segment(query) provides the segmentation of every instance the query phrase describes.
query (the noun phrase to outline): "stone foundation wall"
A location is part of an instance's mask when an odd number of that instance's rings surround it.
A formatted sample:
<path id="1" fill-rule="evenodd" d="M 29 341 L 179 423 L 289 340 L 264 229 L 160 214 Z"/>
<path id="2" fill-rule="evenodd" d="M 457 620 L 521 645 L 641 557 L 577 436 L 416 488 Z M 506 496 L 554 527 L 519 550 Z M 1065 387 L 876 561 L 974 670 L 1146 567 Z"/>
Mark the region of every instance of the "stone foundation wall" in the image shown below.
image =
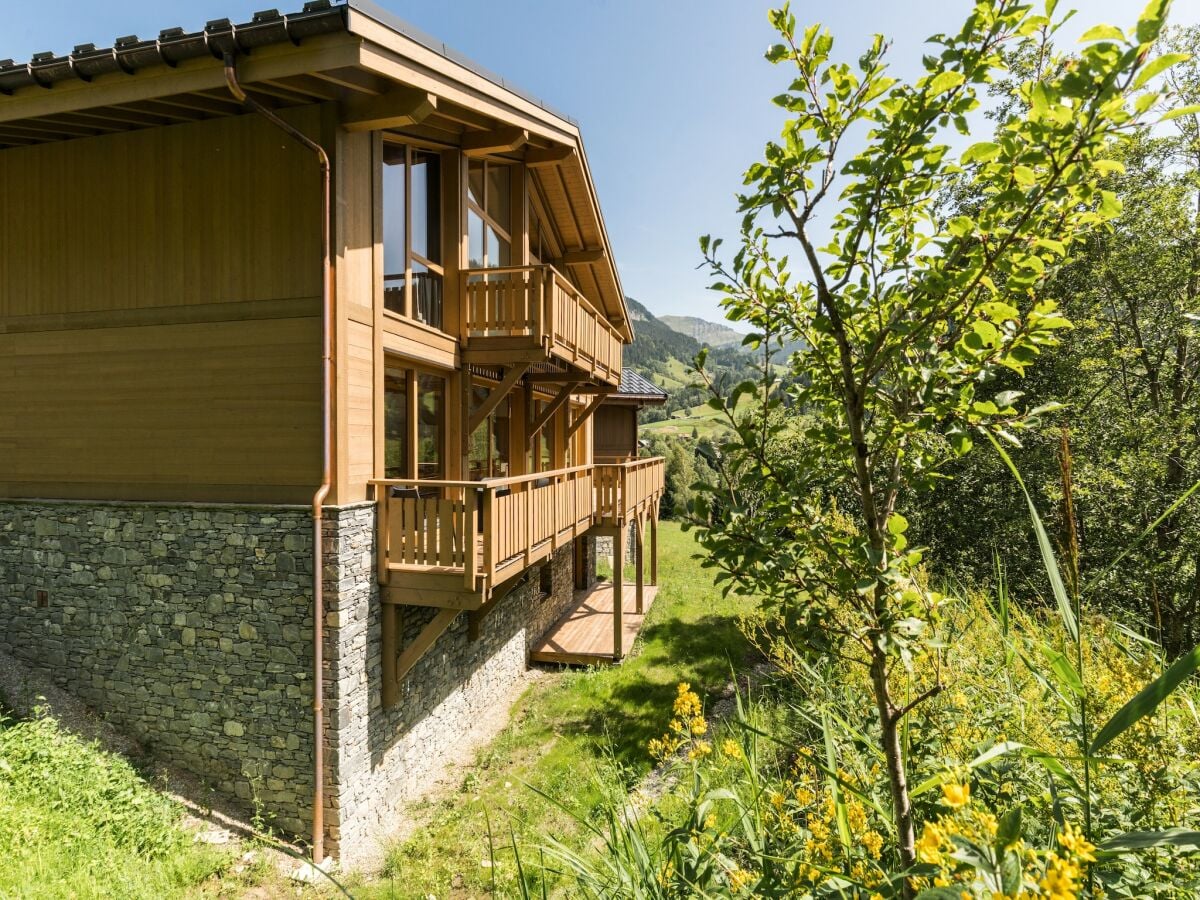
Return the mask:
<path id="1" fill-rule="evenodd" d="M 0 502 L 0 649 L 50 676 L 56 684 L 78 695 L 153 752 L 200 777 L 214 791 L 246 810 L 259 803 L 284 830 L 303 833 L 311 816 L 311 524 L 306 509 L 99 503 Z"/>
<path id="2" fill-rule="evenodd" d="M 42 671 L 140 741 L 149 751 L 194 774 L 245 813 L 258 806 L 274 826 L 305 838 L 312 824 L 311 522 L 307 508 L 0 501 L 0 649 Z M 326 770 L 325 813 L 328 852 L 348 864 L 373 859 L 395 824 L 395 808 L 427 791 L 443 771 L 446 756 L 478 722 L 502 708 L 526 670 L 529 648 L 570 605 L 573 594 L 573 549 L 569 545 L 526 574 L 483 620 L 478 640 L 470 641 L 464 612 L 406 676 L 396 706 L 382 708 L 380 602 L 374 559 L 375 504 L 328 509 L 324 523 Z M 411 641 L 436 611 L 413 607 L 404 612 L 404 640 Z"/>
<path id="3" fill-rule="evenodd" d="M 544 566 L 531 569 L 482 621 L 478 640 L 469 640 L 467 614 L 461 614 L 403 679 L 397 704 L 385 709 L 382 702 L 381 606 L 373 569 L 374 509 L 343 511 L 337 527 L 338 543 L 328 545 L 326 582 L 338 584 L 338 598 L 328 611 L 327 653 L 331 681 L 327 695 L 330 787 L 326 813 L 330 850 L 351 866 L 377 858 L 389 833 L 395 828 L 395 812 L 401 804 L 417 798 L 433 786 L 457 745 L 483 721 L 504 708 L 527 668 L 529 648 L 570 605 L 573 595 L 573 549 L 563 547 Z M 403 643 L 411 642 L 437 611 L 412 606 L 402 612 Z"/>
<path id="4" fill-rule="evenodd" d="M 636 523 L 631 523 L 626 527 L 625 542 L 625 564 L 634 564 L 636 560 Z M 597 556 L 611 560 L 614 552 L 614 539 L 608 535 L 594 537 Z"/>

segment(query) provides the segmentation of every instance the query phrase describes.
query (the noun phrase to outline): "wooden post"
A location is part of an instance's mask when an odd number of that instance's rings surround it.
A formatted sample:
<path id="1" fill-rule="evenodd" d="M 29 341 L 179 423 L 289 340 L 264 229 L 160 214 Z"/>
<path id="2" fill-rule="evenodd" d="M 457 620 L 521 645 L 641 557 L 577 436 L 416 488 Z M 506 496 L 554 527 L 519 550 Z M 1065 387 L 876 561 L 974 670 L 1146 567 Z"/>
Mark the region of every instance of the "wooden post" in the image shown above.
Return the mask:
<path id="1" fill-rule="evenodd" d="M 397 618 L 399 611 L 395 605 L 384 602 L 382 606 L 381 636 L 382 668 L 382 682 L 381 687 L 382 703 L 385 708 L 393 706 L 398 700 L 399 686 L 396 674 L 396 665 L 398 654 L 398 635 Z"/>
<path id="2" fill-rule="evenodd" d="M 658 582 L 658 541 L 657 536 L 658 514 L 657 504 L 651 509 L 650 520 L 650 584 L 657 586 Z"/>
<path id="3" fill-rule="evenodd" d="M 613 587 L 614 639 L 614 660 L 620 661 L 623 657 L 623 564 L 625 549 L 624 525 L 616 528 L 613 538 Z"/>
<path id="4" fill-rule="evenodd" d="M 636 586 L 635 597 L 637 614 L 644 615 L 644 536 L 643 532 L 644 524 L 642 519 L 639 515 L 635 518 L 636 538 Z"/>

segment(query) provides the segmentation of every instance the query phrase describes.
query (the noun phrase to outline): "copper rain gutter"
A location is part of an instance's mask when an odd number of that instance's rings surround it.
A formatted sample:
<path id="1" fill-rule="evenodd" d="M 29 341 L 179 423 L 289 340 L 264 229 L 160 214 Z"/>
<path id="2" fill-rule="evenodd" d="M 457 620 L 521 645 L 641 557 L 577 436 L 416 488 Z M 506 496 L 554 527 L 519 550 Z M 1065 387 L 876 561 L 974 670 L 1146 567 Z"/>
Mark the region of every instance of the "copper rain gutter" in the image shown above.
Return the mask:
<path id="1" fill-rule="evenodd" d="M 314 866 L 324 860 L 323 784 L 324 725 L 323 720 L 323 632 L 324 619 L 322 507 L 331 487 L 332 475 L 331 426 L 332 342 L 333 315 L 332 310 L 333 287 L 330 248 L 331 222 L 331 167 L 329 157 L 324 148 L 248 95 L 238 82 L 234 54 L 227 52 L 224 56 L 225 78 L 231 94 L 246 107 L 262 116 L 315 154 L 319 161 L 322 183 L 322 270 L 323 342 L 322 437 L 323 459 L 322 480 L 312 499 L 313 545 L 313 651 L 314 777 L 312 820 L 312 854 Z"/>

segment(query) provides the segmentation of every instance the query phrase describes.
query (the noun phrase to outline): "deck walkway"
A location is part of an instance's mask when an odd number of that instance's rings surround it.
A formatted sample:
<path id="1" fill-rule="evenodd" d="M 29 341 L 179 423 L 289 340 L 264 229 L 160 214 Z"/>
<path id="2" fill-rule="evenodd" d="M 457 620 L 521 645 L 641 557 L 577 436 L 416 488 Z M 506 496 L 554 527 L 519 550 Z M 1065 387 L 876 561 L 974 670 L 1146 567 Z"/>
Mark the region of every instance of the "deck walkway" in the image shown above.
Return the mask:
<path id="1" fill-rule="evenodd" d="M 586 591 L 576 591 L 575 606 L 557 621 L 530 653 L 533 662 L 579 665 L 601 665 L 614 663 L 613 584 L 602 581 Z M 627 655 L 643 624 L 645 616 L 637 614 L 635 598 L 636 584 L 625 582 L 623 592 L 623 649 Z M 644 612 L 648 614 L 658 590 L 656 585 L 644 585 Z"/>

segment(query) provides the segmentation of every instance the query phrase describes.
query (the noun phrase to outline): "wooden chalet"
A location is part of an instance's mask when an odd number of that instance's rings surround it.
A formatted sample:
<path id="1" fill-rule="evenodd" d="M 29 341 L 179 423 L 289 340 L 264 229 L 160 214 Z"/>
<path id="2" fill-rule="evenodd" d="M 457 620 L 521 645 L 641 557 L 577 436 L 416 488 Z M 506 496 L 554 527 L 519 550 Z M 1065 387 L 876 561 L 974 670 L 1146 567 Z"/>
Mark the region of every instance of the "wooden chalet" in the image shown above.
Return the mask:
<path id="1" fill-rule="evenodd" d="M 129 526 L 112 527 L 114 546 L 154 526 L 146 558 L 174 559 L 170 520 L 195 507 L 238 510 L 229 529 L 311 508 L 312 536 L 256 534 L 259 561 L 286 557 L 303 544 L 312 558 L 289 564 L 312 573 L 311 654 L 315 731 L 336 761 L 348 719 L 332 724 L 328 681 L 355 669 L 342 616 L 357 562 L 337 529 L 357 509 L 375 517 L 363 567 L 371 579 L 369 642 L 379 636 L 382 674 L 360 664 L 355 672 L 385 707 L 404 707 L 404 679 L 465 613 L 472 637 L 488 630 L 488 615 L 528 573 L 565 547 L 577 561 L 574 586 L 590 591 L 587 541 L 613 534 L 619 561 L 629 524 L 653 527 L 663 486 L 663 460 L 637 458 L 635 422 L 621 399 L 622 349 L 634 333 L 578 124 L 365 0 L 314 0 L 295 13 L 261 12 L 244 24 L 215 19 L 196 32 L 177 28 L 0 65 L 0 496 L 20 530 L 33 503 L 71 504 L 85 523 L 139 504 L 152 511 Z M 70 591 L 74 605 L 90 602 L 80 572 L 101 572 L 99 558 L 134 559 L 134 550 L 74 557 L 65 527 L 53 522 L 28 538 L 55 560 L 19 586 L 20 598 Z M 235 566 L 197 556 L 192 569 L 272 598 L 278 579 L 255 581 L 250 552 Z M 316 853 L 337 826 L 321 819 L 338 813 L 317 740 L 313 825 Z M 213 616 L 184 628 L 183 647 L 213 642 L 206 672 L 221 671 L 225 621 Z M 205 605 L 182 588 L 159 587 L 165 569 L 128 576 L 171 603 Z M 611 614 L 612 658 L 621 658 L 630 640 L 618 576 Z M 103 577 L 121 578 L 121 562 Z"/>

